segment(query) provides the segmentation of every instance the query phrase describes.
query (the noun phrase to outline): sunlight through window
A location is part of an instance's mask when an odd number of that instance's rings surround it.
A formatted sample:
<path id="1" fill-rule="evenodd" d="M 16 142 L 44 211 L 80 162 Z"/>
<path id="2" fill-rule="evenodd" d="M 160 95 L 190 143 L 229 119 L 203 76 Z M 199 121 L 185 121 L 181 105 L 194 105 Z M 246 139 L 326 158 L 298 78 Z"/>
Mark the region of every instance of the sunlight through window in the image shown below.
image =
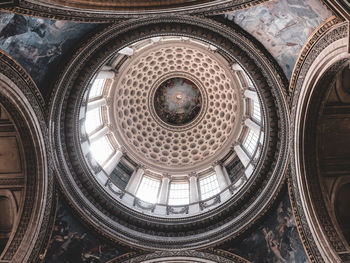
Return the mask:
<path id="1" fill-rule="evenodd" d="M 113 149 L 109 142 L 107 137 L 105 135 L 97 140 L 91 143 L 90 148 L 90 150 L 92 154 L 94 159 L 101 165 L 110 157 L 113 152 Z"/>
<path id="2" fill-rule="evenodd" d="M 171 205 L 181 205 L 188 204 L 189 202 L 189 184 L 186 182 L 178 182 L 174 183 L 174 182 L 170 184 L 170 188 L 168 204 Z"/>
<path id="3" fill-rule="evenodd" d="M 85 129 L 87 134 L 89 134 L 93 131 L 95 130 L 102 125 L 101 117 L 100 112 L 100 108 L 97 108 L 86 112 L 85 125 Z"/>
<path id="4" fill-rule="evenodd" d="M 89 99 L 95 98 L 101 96 L 102 94 L 105 81 L 105 79 L 95 79 L 89 93 Z"/>
<path id="5" fill-rule="evenodd" d="M 143 177 L 139 187 L 136 194 L 137 197 L 147 202 L 154 203 L 158 202 L 157 201 L 157 198 L 160 185 L 160 181 L 152 178 L 147 177 Z"/>
<path id="6" fill-rule="evenodd" d="M 201 199 L 203 200 L 211 197 L 219 193 L 220 191 L 216 174 L 212 174 L 212 175 L 206 177 L 199 180 L 201 195 Z"/>
<path id="7" fill-rule="evenodd" d="M 258 137 L 256 133 L 254 131 L 250 130 L 243 144 L 243 146 L 251 156 L 254 152 L 257 146 L 258 141 Z"/>

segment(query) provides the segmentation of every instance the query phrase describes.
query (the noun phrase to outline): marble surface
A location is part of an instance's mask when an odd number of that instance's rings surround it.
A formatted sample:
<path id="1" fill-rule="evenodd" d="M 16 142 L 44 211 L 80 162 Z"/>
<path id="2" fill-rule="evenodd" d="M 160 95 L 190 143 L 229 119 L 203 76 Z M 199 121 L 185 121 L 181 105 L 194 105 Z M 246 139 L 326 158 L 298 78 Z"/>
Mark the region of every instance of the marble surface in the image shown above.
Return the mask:
<path id="1" fill-rule="evenodd" d="M 68 54 L 71 49 L 75 47 L 79 40 L 92 30 L 98 26 L 94 24 L 87 24 L 52 20 L 30 17 L 14 14 L 0 12 L 0 49 L 6 52 L 22 65 L 32 77 L 41 91 L 45 94 L 48 90 L 51 81 L 56 78 L 58 65 L 61 61 L 63 56 Z"/>
<path id="2" fill-rule="evenodd" d="M 95 262 L 93 263 L 102 262 L 106 262 L 115 258 L 127 252 L 122 248 L 112 244 L 109 244 L 95 236 L 78 221 L 72 214 L 70 209 L 63 200 L 60 200 L 57 208 L 57 212 L 55 224 L 50 243 L 44 263 L 68 263 Z"/>
<path id="3" fill-rule="evenodd" d="M 261 5 L 251 8 L 225 14 L 225 17 L 237 24 L 247 31 L 262 43 L 278 62 L 284 71 L 288 79 L 290 79 L 295 64 L 299 54 L 308 38 L 316 28 L 333 14 L 318 0 L 273 0 Z"/>
<path id="4" fill-rule="evenodd" d="M 249 260 L 253 263 L 307 263 L 308 261 L 300 239 L 298 233 L 287 191 L 285 192 L 280 201 L 278 201 L 276 206 L 272 208 L 260 223 L 253 229 L 240 238 L 227 244 L 223 245 L 222 249 L 229 251 Z"/>

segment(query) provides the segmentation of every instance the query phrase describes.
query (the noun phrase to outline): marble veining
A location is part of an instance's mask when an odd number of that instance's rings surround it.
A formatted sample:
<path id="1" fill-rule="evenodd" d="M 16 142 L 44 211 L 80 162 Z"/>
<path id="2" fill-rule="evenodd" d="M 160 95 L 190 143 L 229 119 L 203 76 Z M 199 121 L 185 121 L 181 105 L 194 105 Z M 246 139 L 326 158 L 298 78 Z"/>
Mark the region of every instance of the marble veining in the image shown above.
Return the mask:
<path id="1" fill-rule="evenodd" d="M 72 50 L 80 39 L 90 31 L 98 26 L 94 24 L 87 24 L 45 19 L 24 16 L 15 14 L 3 13 L 0 12 L 0 49 L 6 52 L 10 55 L 26 69 L 43 93 L 47 92 L 51 81 L 56 78 L 58 65 L 61 61 L 63 56 L 67 54 L 69 50 Z"/>
<path id="2" fill-rule="evenodd" d="M 237 24 L 247 31 L 260 41 L 279 63 L 288 78 L 290 79 L 295 64 L 299 54 L 308 38 L 316 28 L 333 14 L 318 0 L 273 0 L 261 5 L 251 8 L 225 14 L 225 17 Z"/>

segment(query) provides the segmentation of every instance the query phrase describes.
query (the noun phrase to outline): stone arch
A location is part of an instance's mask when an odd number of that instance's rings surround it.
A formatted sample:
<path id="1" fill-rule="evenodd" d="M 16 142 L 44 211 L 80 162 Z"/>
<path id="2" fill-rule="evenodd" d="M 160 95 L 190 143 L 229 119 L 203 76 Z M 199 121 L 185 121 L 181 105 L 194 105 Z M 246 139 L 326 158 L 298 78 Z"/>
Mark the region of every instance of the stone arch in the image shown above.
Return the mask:
<path id="1" fill-rule="evenodd" d="M 50 154 L 45 146 L 48 144 L 47 129 L 43 112 L 44 103 L 34 83 L 24 69 L 17 64 L 14 60 L 4 53 L 0 53 L 0 103 L 2 108 L 8 112 L 20 139 L 23 151 L 23 158 L 22 162 L 24 175 L 23 180 L 23 192 L 22 201 L 18 202 L 18 214 L 15 225 L 10 236 L 6 246 L 1 256 L 1 261 L 22 262 L 32 262 L 44 257 L 45 247 L 49 239 L 50 232 L 49 228 L 52 224 L 54 219 L 53 180 L 52 169 L 50 166 Z M 9 193 L 4 192 L 3 196 L 11 200 Z M 14 200 L 10 203 L 14 206 Z M 14 179 L 9 176 L 8 179 Z M 15 181 L 11 183 L 20 183 Z M 5 203 L 4 206 L 8 207 Z"/>
<path id="2" fill-rule="evenodd" d="M 290 192 L 295 215 L 298 223 L 300 234 L 311 262 L 338 262 L 349 259 L 349 248 L 341 234 L 333 213 L 330 209 L 330 203 L 326 194 L 326 188 L 320 179 L 320 170 L 318 160 L 318 145 L 316 141 L 318 125 L 324 104 L 324 98 L 337 72 L 343 69 L 350 58 L 347 47 L 348 27 L 346 23 L 339 23 L 330 27 L 326 24 L 323 32 L 319 34 L 317 39 L 304 59 L 296 80 L 290 87 L 293 92 L 291 117 L 293 121 L 291 129 L 291 161 Z"/>

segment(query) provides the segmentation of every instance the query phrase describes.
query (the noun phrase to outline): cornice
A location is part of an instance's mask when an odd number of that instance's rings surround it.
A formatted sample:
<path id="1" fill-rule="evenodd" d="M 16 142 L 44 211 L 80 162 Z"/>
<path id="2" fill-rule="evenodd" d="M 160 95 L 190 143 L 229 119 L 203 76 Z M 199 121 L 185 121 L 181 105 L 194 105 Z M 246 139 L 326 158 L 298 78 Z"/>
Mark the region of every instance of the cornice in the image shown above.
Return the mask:
<path id="1" fill-rule="evenodd" d="M 213 262 L 222 263 L 251 263 L 245 259 L 234 254 L 230 253 L 220 250 L 208 249 L 210 250 L 194 251 L 196 250 L 174 251 L 159 251 L 147 254 L 131 254 L 120 256 L 108 262 L 111 263 L 139 263 L 155 259 L 159 260 L 161 259 L 167 262 L 167 260 L 171 260 L 174 258 L 187 258 L 189 261 L 192 257 L 196 261 L 201 259 L 205 262 L 209 261 Z"/>
<path id="2" fill-rule="evenodd" d="M 294 67 L 289 86 L 289 92 L 291 95 L 292 98 L 296 87 L 298 79 L 299 79 L 301 71 L 311 50 L 315 47 L 315 45 L 324 35 L 326 33 L 334 26 L 342 22 L 342 20 L 335 16 L 333 16 L 329 18 L 314 31 L 309 37 L 306 43 L 299 54 L 297 61 Z"/>
<path id="3" fill-rule="evenodd" d="M 251 7 L 269 1 L 267 0 L 235 0 L 231 1 L 223 0 L 217 0 L 215 5 L 209 1 L 209 2 L 186 7 L 182 7 L 157 10 L 158 9 L 147 11 L 131 9 L 125 11 L 116 9 L 114 10 L 105 10 L 99 6 L 89 9 L 70 7 L 69 2 L 64 6 L 60 4 L 48 4 L 43 1 L 20 0 L 12 3 L 9 3 L 2 8 L 2 11 L 26 15 L 58 20 L 65 20 L 81 22 L 98 23 L 116 22 L 120 20 L 124 20 L 128 18 L 139 18 L 149 16 L 154 17 L 158 17 L 162 15 L 167 16 L 175 14 L 190 14 L 202 16 L 215 15 L 222 14 L 222 13 Z"/>

